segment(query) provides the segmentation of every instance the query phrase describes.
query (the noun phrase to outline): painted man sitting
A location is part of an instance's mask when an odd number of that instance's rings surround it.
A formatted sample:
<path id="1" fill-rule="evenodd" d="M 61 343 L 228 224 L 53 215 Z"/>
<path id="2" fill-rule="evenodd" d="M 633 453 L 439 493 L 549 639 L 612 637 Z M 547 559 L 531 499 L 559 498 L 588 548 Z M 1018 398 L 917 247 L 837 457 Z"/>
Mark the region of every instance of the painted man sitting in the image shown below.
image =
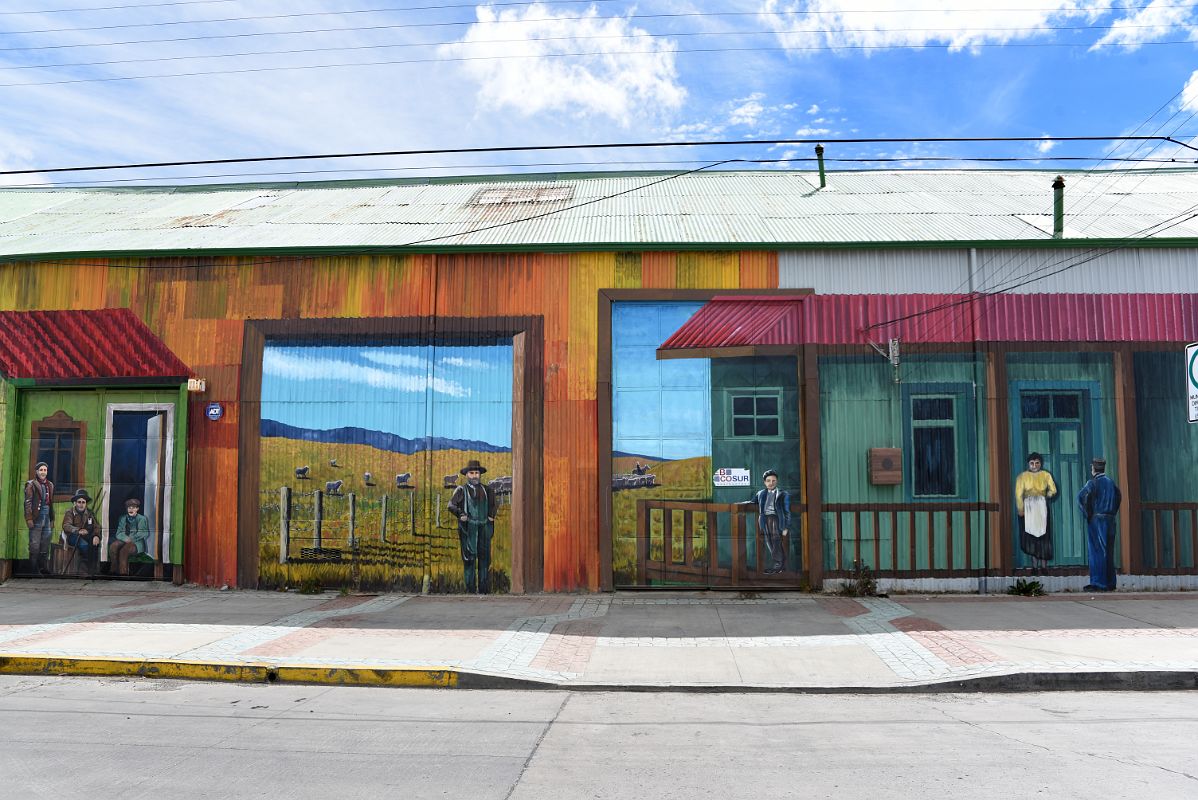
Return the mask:
<path id="1" fill-rule="evenodd" d="M 79 489 L 73 495 L 71 508 L 64 514 L 62 525 L 63 537 L 67 545 L 77 552 L 88 575 L 94 575 L 101 537 L 101 527 L 88 506 L 92 499 L 85 489 Z"/>
<path id="2" fill-rule="evenodd" d="M 129 573 L 129 560 L 133 555 L 146 555 L 151 534 L 147 518 L 140 513 L 140 499 L 131 496 L 125 501 L 126 514 L 122 516 L 116 526 L 115 539 L 109 545 L 109 561 L 116 564 L 117 574 L 126 577 Z"/>

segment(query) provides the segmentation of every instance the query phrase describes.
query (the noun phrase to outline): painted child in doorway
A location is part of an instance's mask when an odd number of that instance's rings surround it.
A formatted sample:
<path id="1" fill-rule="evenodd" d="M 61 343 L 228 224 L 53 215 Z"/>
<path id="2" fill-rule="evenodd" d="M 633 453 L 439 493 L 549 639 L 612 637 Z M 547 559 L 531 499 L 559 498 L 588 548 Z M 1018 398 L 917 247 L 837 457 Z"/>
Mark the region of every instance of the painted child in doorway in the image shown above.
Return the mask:
<path id="1" fill-rule="evenodd" d="M 115 562 L 118 575 L 126 577 L 129 573 L 129 561 L 132 556 L 147 554 L 150 535 L 148 519 L 140 513 L 140 499 L 131 496 L 125 501 L 126 513 L 116 525 L 115 538 L 109 545 L 109 562 Z"/>
<path id="2" fill-rule="evenodd" d="M 1039 574 L 1053 559 L 1052 529 L 1048 503 L 1058 492 L 1053 476 L 1043 468 L 1043 456 L 1036 451 L 1027 456 L 1027 469 L 1017 477 L 1015 489 L 1017 512 L 1021 520 L 1020 549 L 1032 559 L 1033 574 Z"/>

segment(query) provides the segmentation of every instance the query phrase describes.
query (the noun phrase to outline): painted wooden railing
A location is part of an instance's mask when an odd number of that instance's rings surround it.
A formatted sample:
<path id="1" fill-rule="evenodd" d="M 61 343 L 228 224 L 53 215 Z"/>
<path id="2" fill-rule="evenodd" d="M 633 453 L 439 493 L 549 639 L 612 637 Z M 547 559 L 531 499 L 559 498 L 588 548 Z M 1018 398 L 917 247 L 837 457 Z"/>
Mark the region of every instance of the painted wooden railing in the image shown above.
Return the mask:
<path id="1" fill-rule="evenodd" d="M 856 563 L 867 566 L 877 575 L 887 577 L 966 577 L 996 565 L 989 563 L 990 535 L 998 530 L 997 514 L 1000 505 L 992 503 L 825 503 L 822 508 L 825 545 L 825 574 L 829 577 L 848 577 Z"/>
<path id="2" fill-rule="evenodd" d="M 804 506 L 792 503 L 792 525 L 788 545 L 790 556 L 784 572 L 766 575 L 769 557 L 757 531 L 757 505 L 753 503 L 712 503 L 696 501 L 643 499 L 637 501 L 637 556 L 638 584 L 729 585 L 797 585 L 800 577 L 796 567 L 796 553 L 802 553 L 801 525 Z M 720 529 L 726 530 L 723 551 L 728 557 L 721 559 Z M 753 563 L 749 563 L 748 543 L 751 537 L 754 541 Z M 681 525 L 675 525 L 675 512 L 680 513 Z M 655 552 L 660 541 L 660 554 Z"/>
<path id="3" fill-rule="evenodd" d="M 1141 529 L 1145 572 L 1153 574 L 1198 574 L 1198 502 L 1154 502 L 1142 501 L 1140 505 L 1141 513 Z"/>

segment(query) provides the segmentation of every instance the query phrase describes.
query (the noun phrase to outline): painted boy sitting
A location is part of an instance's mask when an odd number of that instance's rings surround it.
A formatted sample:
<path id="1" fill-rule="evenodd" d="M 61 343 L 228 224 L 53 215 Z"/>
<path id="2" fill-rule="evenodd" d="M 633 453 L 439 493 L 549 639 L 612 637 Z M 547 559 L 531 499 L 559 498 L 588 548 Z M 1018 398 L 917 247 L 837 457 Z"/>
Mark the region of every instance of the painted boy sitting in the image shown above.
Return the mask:
<path id="1" fill-rule="evenodd" d="M 129 575 L 129 558 L 135 555 L 141 555 L 147 553 L 150 534 L 149 524 L 146 517 L 140 513 L 141 500 L 131 497 L 125 501 L 126 513 L 117 524 L 115 532 L 115 540 L 109 544 L 109 560 L 116 563 L 118 575 L 125 576 Z"/>

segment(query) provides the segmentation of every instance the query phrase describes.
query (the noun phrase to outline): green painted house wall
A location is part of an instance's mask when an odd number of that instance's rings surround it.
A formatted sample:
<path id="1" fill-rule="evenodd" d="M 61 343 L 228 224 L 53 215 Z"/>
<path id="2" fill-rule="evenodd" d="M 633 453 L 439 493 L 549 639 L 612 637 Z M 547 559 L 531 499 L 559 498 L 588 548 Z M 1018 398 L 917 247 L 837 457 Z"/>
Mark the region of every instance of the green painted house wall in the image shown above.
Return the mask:
<path id="1" fill-rule="evenodd" d="M 29 436 L 32 423 L 52 416 L 60 410 L 74 420 L 85 422 L 82 484 L 96 500 L 103 483 L 106 413 L 108 404 L 152 403 L 173 406 L 173 462 L 169 477 L 171 493 L 170 509 L 171 547 L 165 559 L 174 564 L 182 563 L 184 539 L 184 480 L 186 461 L 186 390 L 174 389 L 98 389 L 22 389 L 16 392 L 6 390 L 5 436 L 7 443 L 4 449 L 7 474 L 0 489 L 4 524 L 2 549 L 8 559 L 28 558 L 28 540 L 23 516 L 23 485 L 29 477 L 31 441 Z M 69 498 L 56 493 L 55 506 L 55 530 L 68 506 Z"/>
<path id="2" fill-rule="evenodd" d="M 17 495 L 11 490 L 12 474 L 16 469 L 14 463 L 15 437 L 11 435 L 16 426 L 16 390 L 9 381 L 0 380 L 0 521 L 10 520 L 11 507 Z M 0 558 L 7 559 L 15 558 L 15 537 L 11 535 L 11 525 L 5 525 L 4 530 L 0 532 Z"/>
<path id="3" fill-rule="evenodd" d="M 893 367 L 879 356 L 826 356 L 819 359 L 823 503 L 828 504 L 862 504 L 926 502 L 984 502 L 989 499 L 990 480 L 986 444 L 984 369 L 980 359 L 970 356 L 907 357 L 900 369 L 901 383 L 895 383 Z M 841 511 L 822 514 L 825 569 L 849 569 L 857 558 L 872 568 L 914 570 L 947 567 L 947 540 L 951 523 L 953 542 L 953 568 L 982 567 L 986 557 L 985 515 L 981 512 L 941 512 L 931 516 L 902 511 L 896 515 Z M 959 397 L 956 407 L 958 431 L 957 462 L 958 497 L 927 500 L 912 497 L 911 436 L 909 418 L 911 393 L 935 394 L 944 391 Z M 891 486 L 870 484 L 867 452 L 872 448 L 900 448 L 903 453 L 903 483 Z M 929 563 L 929 538 L 937 555 L 934 564 Z M 972 531 L 966 548 L 966 514 Z M 911 555 L 912 524 L 914 528 L 915 554 Z M 839 554 L 836 546 L 838 524 L 841 533 Z"/>
<path id="4" fill-rule="evenodd" d="M 1140 353 L 1134 357 L 1141 497 L 1144 502 L 1183 503 L 1198 503 L 1198 425 L 1188 423 L 1188 394 L 1183 380 L 1186 368 L 1183 351 Z M 1192 527 L 1195 519 L 1189 514 L 1156 513 L 1149 508 L 1141 512 L 1142 556 L 1145 565 L 1150 567 L 1194 566 L 1198 555 L 1194 552 Z M 1158 524 L 1161 553 L 1157 553 Z"/>

